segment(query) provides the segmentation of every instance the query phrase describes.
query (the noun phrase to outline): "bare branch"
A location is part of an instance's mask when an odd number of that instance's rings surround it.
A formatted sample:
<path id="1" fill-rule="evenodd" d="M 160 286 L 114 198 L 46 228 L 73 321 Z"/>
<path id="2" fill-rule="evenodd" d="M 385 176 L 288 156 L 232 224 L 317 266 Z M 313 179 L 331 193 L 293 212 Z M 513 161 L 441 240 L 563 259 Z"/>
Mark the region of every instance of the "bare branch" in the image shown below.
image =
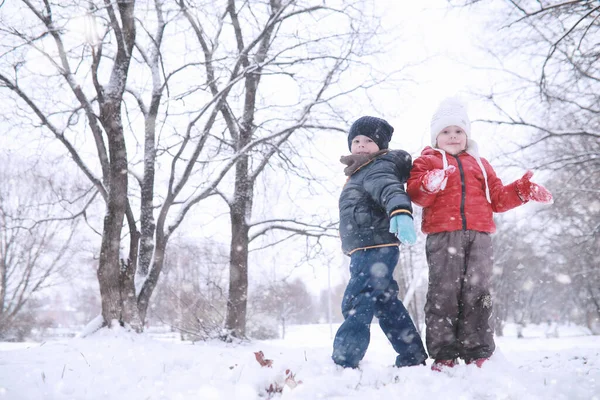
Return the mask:
<path id="1" fill-rule="evenodd" d="M 101 181 L 94 176 L 92 172 L 81 158 L 78 152 L 75 148 L 59 129 L 50 122 L 42 111 L 30 97 L 25 93 L 8 78 L 4 74 L 0 73 L 0 81 L 3 82 L 6 87 L 18 95 L 22 100 L 26 102 L 31 109 L 41 121 L 42 125 L 46 126 L 65 147 L 77 165 L 88 178 L 93 183 L 104 198 L 107 199 L 107 192 Z"/>
<path id="2" fill-rule="evenodd" d="M 584 20 L 595 11 L 600 10 L 600 5 L 582 16 L 552 45 L 547 56 L 546 57 L 543 64 L 541 68 L 541 73 L 540 86 L 545 86 L 546 78 L 545 70 L 548 63 L 552 57 L 558 46 L 566 37 L 570 35 L 573 30 Z"/>

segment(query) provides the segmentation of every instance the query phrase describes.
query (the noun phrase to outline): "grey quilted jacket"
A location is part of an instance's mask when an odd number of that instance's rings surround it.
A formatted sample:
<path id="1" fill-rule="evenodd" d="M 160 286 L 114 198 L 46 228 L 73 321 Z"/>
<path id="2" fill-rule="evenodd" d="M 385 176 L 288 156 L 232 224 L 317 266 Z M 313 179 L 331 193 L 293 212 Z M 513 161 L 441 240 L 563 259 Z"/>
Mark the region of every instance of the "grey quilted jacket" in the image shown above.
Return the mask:
<path id="1" fill-rule="evenodd" d="M 400 242 L 395 235 L 389 232 L 389 218 L 399 213 L 406 213 L 412 217 L 411 201 L 405 190 L 404 186 L 408 178 L 412 164 L 411 155 L 401 150 L 379 151 L 374 158 L 362 155 L 354 155 L 343 157 L 341 161 L 349 166 L 345 171 L 349 178 L 341 193 L 339 200 L 340 224 L 339 229 L 344 253 L 349 254 L 358 249 L 397 244 Z"/>

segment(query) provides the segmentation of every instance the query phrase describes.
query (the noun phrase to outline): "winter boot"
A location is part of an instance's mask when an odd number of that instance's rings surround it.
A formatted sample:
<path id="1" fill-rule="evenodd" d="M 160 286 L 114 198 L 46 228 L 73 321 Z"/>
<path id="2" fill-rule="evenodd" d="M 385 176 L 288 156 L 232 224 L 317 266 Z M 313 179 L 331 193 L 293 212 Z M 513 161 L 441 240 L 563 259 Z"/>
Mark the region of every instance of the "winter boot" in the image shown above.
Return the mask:
<path id="1" fill-rule="evenodd" d="M 478 368 L 481 368 L 484 363 L 490 359 L 488 358 L 476 358 L 478 359 L 474 359 L 467 361 L 466 362 L 467 365 L 475 364 Z"/>
<path id="2" fill-rule="evenodd" d="M 440 372 L 444 369 L 448 368 L 452 368 L 457 365 L 458 365 L 458 361 L 455 359 L 447 360 L 443 360 L 439 359 L 441 360 L 435 360 L 431 367 L 432 372 L 433 371 Z"/>

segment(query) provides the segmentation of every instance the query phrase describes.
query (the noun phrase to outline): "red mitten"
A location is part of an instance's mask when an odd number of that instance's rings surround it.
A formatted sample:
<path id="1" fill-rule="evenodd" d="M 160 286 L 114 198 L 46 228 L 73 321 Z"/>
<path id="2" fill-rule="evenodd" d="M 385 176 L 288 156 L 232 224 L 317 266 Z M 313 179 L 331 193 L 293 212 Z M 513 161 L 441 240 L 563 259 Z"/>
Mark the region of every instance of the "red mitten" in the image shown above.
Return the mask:
<path id="1" fill-rule="evenodd" d="M 441 169 L 434 169 L 426 173 L 423 178 L 422 183 L 422 187 L 426 192 L 431 193 L 436 193 L 441 190 L 445 189 L 448 177 L 452 173 L 457 169 L 452 165 L 443 170 Z"/>
<path id="2" fill-rule="evenodd" d="M 534 173 L 531 171 L 527 171 L 522 178 L 518 179 L 516 183 L 516 189 L 519 196 L 523 201 L 527 201 L 532 200 L 537 202 L 549 204 L 553 203 L 553 198 L 551 193 L 544 187 L 538 184 L 531 182 L 530 179 Z"/>

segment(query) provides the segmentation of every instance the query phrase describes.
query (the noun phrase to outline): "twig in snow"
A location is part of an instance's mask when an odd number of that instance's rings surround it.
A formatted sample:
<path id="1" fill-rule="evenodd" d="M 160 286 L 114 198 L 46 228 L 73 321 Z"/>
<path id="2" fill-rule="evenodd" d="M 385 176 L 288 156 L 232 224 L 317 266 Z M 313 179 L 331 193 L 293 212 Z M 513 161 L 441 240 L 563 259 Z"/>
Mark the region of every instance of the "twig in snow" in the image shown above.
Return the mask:
<path id="1" fill-rule="evenodd" d="M 91 367 L 91 365 L 90 365 L 85 357 L 81 351 L 80 353 L 88 366 L 89 367 Z"/>

